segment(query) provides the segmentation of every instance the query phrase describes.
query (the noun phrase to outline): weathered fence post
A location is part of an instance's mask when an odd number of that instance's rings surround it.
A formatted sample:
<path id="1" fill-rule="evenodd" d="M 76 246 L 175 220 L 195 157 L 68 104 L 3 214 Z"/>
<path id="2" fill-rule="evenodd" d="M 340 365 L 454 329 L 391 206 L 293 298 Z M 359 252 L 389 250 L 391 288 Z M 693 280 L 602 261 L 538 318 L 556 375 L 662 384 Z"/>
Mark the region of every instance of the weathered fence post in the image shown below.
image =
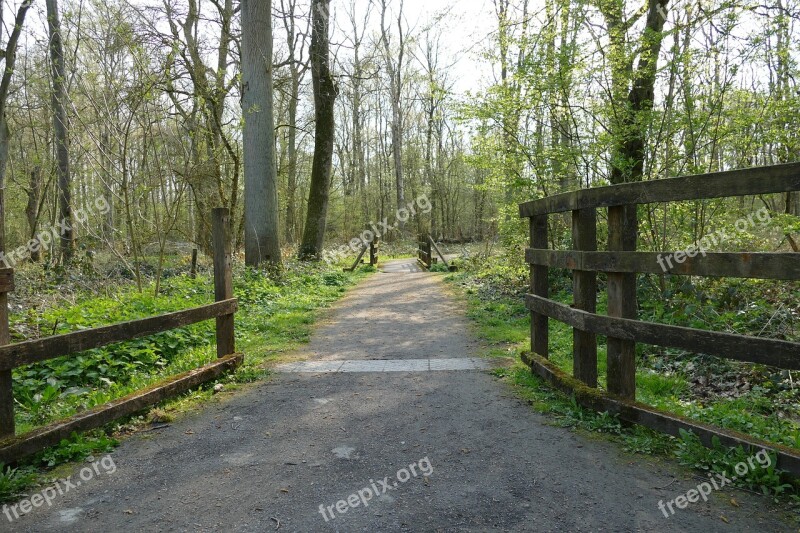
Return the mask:
<path id="1" fill-rule="evenodd" d="M 545 358 L 549 357 L 549 321 L 547 315 L 531 312 L 531 351 Z M 548 249 L 548 215 L 537 215 L 530 217 L 530 245 L 532 249 Z M 530 265 L 530 290 L 532 294 L 545 298 L 549 296 L 548 277 L 548 266 Z"/>
<path id="2" fill-rule="evenodd" d="M 192 251 L 191 259 L 191 263 L 190 276 L 193 280 L 196 278 L 197 271 L 197 267 L 198 249 L 194 248 Z"/>
<path id="3" fill-rule="evenodd" d="M 373 266 L 377 265 L 378 261 L 377 251 L 378 245 L 377 239 L 373 239 L 370 243 L 370 265 Z"/>
<path id="4" fill-rule="evenodd" d="M 597 386 L 597 349 L 596 334 L 573 328 L 573 376 L 593 388 Z M 578 251 L 597 251 L 597 236 L 596 209 L 592 208 L 572 210 L 572 224 L 573 248 Z M 576 269 L 573 272 L 573 284 L 574 308 L 581 310 L 596 313 L 597 272 Z"/>
<path id="5" fill-rule="evenodd" d="M 607 337 L 607 387 L 609 392 L 627 399 L 635 399 L 635 341 Z M 608 250 L 612 252 L 617 251 L 635 251 L 638 226 L 637 205 L 608 207 Z M 608 272 L 607 277 L 608 307 L 608 316 L 632 319 L 637 319 L 636 273 L 616 273 Z"/>
<path id="6" fill-rule="evenodd" d="M 12 376 L 12 369 L 7 370 L 0 370 L 0 438 L 15 436 L 15 423 Z M 13 269 L 1 269 L 0 274 L 0 346 L 10 344 L 8 295 L 14 288 Z"/>
<path id="7" fill-rule="evenodd" d="M 221 301 L 233 298 L 231 262 L 230 216 L 228 208 L 214 208 L 213 213 L 212 239 L 214 256 L 214 271 L 215 301 Z M 234 326 L 234 313 L 216 318 L 216 332 L 217 354 L 219 358 L 235 353 Z"/>
<path id="8" fill-rule="evenodd" d="M 361 250 L 359 254 L 354 262 L 350 268 L 344 268 L 343 270 L 348 272 L 352 272 L 362 263 L 362 258 L 366 252 L 368 248 L 367 244 L 362 244 Z"/>

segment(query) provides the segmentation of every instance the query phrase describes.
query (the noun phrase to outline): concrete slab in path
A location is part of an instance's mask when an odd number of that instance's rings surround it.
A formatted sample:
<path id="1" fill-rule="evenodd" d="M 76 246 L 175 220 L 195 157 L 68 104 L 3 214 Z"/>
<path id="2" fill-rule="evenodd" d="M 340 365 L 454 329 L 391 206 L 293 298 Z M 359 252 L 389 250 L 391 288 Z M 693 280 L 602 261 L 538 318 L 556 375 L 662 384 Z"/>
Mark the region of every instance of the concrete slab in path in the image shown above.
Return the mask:
<path id="1" fill-rule="evenodd" d="M 433 371 L 433 367 L 449 360 L 476 357 L 479 350 L 458 304 L 446 296 L 434 274 L 413 273 L 400 263 L 393 271 L 373 275 L 344 299 L 313 337 L 303 354 L 319 365 L 316 372 L 287 372 L 185 417 L 166 428 L 133 436 L 112 454 L 117 472 L 97 476 L 10 524 L 0 515 L 0 531 L 238 531 L 242 532 L 463 531 L 792 531 L 769 500 L 748 493 L 721 491 L 666 518 L 657 504 L 687 493 L 701 482 L 673 463 L 624 453 L 619 445 L 550 426 L 489 373 L 471 370 Z M 429 370 L 387 372 L 388 367 L 420 359 Z M 365 364 L 384 364 L 383 371 L 349 372 L 341 369 Z"/>

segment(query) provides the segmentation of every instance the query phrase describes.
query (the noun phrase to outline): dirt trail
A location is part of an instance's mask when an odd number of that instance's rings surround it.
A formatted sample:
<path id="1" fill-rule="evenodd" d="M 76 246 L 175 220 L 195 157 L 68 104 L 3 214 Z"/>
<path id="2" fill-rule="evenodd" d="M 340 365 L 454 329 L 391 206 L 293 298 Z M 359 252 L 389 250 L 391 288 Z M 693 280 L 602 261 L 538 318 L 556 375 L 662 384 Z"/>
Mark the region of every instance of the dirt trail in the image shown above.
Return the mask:
<path id="1" fill-rule="evenodd" d="M 479 344 L 471 337 L 461 308 L 446 294 L 433 274 L 414 272 L 413 261 L 399 261 L 372 276 L 335 307 L 329 320 L 320 326 L 304 353 L 311 361 L 332 363 L 339 371 L 313 372 L 287 367 L 266 382 L 181 419 L 169 427 L 129 438 L 112 454 L 117 472 L 100 475 L 10 524 L 0 515 L 0 531 L 342 531 L 792 531 L 766 499 L 745 493 L 721 491 L 666 518 L 657 505 L 688 492 L 701 482 L 673 463 L 624 453 L 618 445 L 550 426 L 489 373 L 481 370 L 436 370 L 441 361 L 477 357 Z M 382 360 L 380 372 L 357 361 Z M 342 370 L 346 360 L 352 370 Z"/>

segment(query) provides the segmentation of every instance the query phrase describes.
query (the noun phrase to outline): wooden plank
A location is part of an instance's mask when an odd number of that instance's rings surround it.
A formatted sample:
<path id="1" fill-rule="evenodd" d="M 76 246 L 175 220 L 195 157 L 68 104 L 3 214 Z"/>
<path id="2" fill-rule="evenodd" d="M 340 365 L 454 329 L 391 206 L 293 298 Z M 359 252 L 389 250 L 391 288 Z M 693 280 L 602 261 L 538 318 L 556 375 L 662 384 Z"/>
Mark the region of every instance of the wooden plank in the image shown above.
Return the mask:
<path id="1" fill-rule="evenodd" d="M 617 415 L 623 421 L 640 425 L 680 438 L 680 430 L 691 431 L 698 436 L 705 446 L 712 447 L 712 440 L 715 436 L 725 446 L 736 447 L 741 446 L 752 455 L 763 448 L 777 454 L 777 468 L 788 471 L 796 476 L 800 474 L 800 450 L 766 442 L 742 433 L 721 428 L 650 407 L 646 405 L 605 394 L 601 391 L 589 388 L 565 373 L 551 362 L 535 354 L 525 353 L 522 358 L 532 371 L 543 378 L 555 388 L 568 395 L 573 396 L 580 405 L 601 412 L 607 412 Z"/>
<path id="2" fill-rule="evenodd" d="M 212 212 L 212 244 L 214 252 L 214 272 L 215 298 L 217 302 L 233 299 L 232 265 L 230 217 L 228 208 L 214 208 Z M 235 352 L 235 335 L 234 312 L 216 317 L 216 334 L 217 354 L 220 358 Z"/>
<path id="3" fill-rule="evenodd" d="M 361 260 L 367 249 L 367 245 L 362 245 L 362 248 L 360 253 L 351 267 L 343 269 L 343 270 L 351 272 L 355 270 L 358 265 L 360 264 Z"/>
<path id="4" fill-rule="evenodd" d="M 0 439 L 15 435 L 15 414 L 13 392 L 12 369 L 0 369 Z M 4 292 L 0 292 L 0 347 L 7 345 L 10 341 L 9 319 L 8 294 Z"/>
<path id="5" fill-rule="evenodd" d="M 531 349 L 545 358 L 549 356 L 549 318 L 545 315 L 531 311 Z M 529 225 L 530 243 L 532 248 L 546 249 L 548 245 L 548 219 L 547 215 L 531 217 Z M 547 266 L 530 266 L 530 292 L 546 299 L 549 295 L 548 272 Z"/>
<path id="6" fill-rule="evenodd" d="M 133 339 L 166 331 L 236 312 L 238 305 L 236 298 L 195 308 L 168 314 L 54 336 L 0 347 L 0 370 L 7 370 L 29 364 Z"/>
<path id="7" fill-rule="evenodd" d="M 66 419 L 17 437 L 0 441 L 0 463 L 11 463 L 59 443 L 62 439 L 67 438 L 74 432 L 86 431 L 100 427 L 117 419 L 134 414 L 146 408 L 186 392 L 204 383 L 218 378 L 225 373 L 235 370 L 243 361 L 243 354 L 233 354 L 217 360 L 212 363 L 168 379 L 148 388 L 80 413 Z"/>
<path id="8" fill-rule="evenodd" d="M 626 251 L 604 252 L 591 252 L 526 249 L 526 261 L 533 265 L 543 265 L 552 268 L 587 270 L 601 272 L 618 272 L 660 274 L 666 273 L 677 275 L 788 280 L 800 280 L 800 253 L 730 253 L 708 252 L 704 255 L 698 254 L 693 257 L 685 256 L 679 264 L 675 259 L 675 252 L 638 252 Z M 666 272 L 660 265 L 667 267 Z"/>
<path id="9" fill-rule="evenodd" d="M 529 310 L 548 316 L 572 326 L 599 334 L 626 340 L 642 342 L 653 345 L 683 349 L 690 352 L 707 354 L 740 361 L 767 365 L 790 370 L 800 370 L 800 343 L 719 332 L 598 315 L 585 312 L 529 293 L 526 297 L 526 305 Z"/>
<path id="10" fill-rule="evenodd" d="M 447 268 L 450 269 L 450 266 L 446 259 L 442 253 L 439 249 L 434 240 L 429 236 L 428 238 L 430 242 L 430 246 L 431 244 Z"/>
<path id="11" fill-rule="evenodd" d="M 519 213 L 522 218 L 543 214 L 562 212 L 591 207 L 606 207 L 633 204 L 640 204 L 755 195 L 787 192 L 800 190 L 800 162 L 782 165 L 768 166 L 699 175 L 688 176 L 584 189 L 548 197 L 520 204 Z"/>
<path id="12" fill-rule="evenodd" d="M 0 269 L 0 293 L 6 293 L 15 291 L 14 278 L 14 270 L 9 268 Z"/>
<path id="13" fill-rule="evenodd" d="M 618 337 L 610 336 L 607 340 L 607 387 L 610 393 L 629 399 L 634 399 L 636 391 L 635 380 L 635 342 Z M 608 316 L 630 319 L 636 319 L 638 311 L 636 288 L 636 273 L 609 272 L 607 276 Z M 610 207 L 608 211 L 608 249 L 613 252 L 628 251 L 635 251 L 638 228 L 636 205 Z"/>
<path id="14" fill-rule="evenodd" d="M 592 388 L 597 386 L 597 349 L 596 334 L 573 327 L 573 376 Z M 597 249 L 597 214 L 595 209 L 580 209 L 572 212 L 572 230 L 573 248 L 579 250 L 592 251 Z M 574 307 L 592 313 L 596 312 L 597 288 L 597 273 L 581 270 L 573 270 L 573 287 Z"/>

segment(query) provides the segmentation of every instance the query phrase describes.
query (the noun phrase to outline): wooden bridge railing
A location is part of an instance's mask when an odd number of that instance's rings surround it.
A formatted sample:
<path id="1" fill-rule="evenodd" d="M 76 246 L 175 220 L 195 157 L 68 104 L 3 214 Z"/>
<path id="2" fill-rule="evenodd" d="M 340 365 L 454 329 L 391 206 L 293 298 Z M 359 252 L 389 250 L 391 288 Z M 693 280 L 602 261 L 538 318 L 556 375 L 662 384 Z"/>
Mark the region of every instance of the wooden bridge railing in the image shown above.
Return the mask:
<path id="1" fill-rule="evenodd" d="M 418 260 L 424 267 L 429 269 L 431 265 L 437 263 L 437 258 L 433 254 L 434 249 L 442 263 L 452 272 L 457 270 L 456 266 L 449 263 L 446 258 L 437 245 L 432 236 L 423 234 L 418 236 Z"/>
<path id="2" fill-rule="evenodd" d="M 531 266 L 530 292 L 526 297 L 526 305 L 531 313 L 531 354 L 524 354 L 524 360 L 539 374 L 593 407 L 618 413 L 624 419 L 677 435 L 680 429 L 691 429 L 708 445 L 714 434 L 729 444 L 776 448 L 741 435 L 658 411 L 635 402 L 636 342 L 680 349 L 788 369 L 800 369 L 800 343 L 639 321 L 636 297 L 636 273 L 670 274 L 697 276 L 800 280 L 800 253 L 711 253 L 661 252 L 636 252 L 636 236 L 638 231 L 637 206 L 643 204 L 780 193 L 800 190 L 800 163 L 585 189 L 527 202 L 519 206 L 520 216 L 530 220 L 530 247 L 526 252 L 526 260 Z M 573 377 L 565 375 L 547 360 L 549 317 L 573 327 Z M 571 211 L 573 251 L 548 250 L 548 215 Z M 565 305 L 548 298 L 548 268 L 565 268 L 573 271 L 573 306 Z M 607 395 L 597 392 L 597 335 L 607 336 Z M 596 314 L 597 272 L 607 273 L 608 315 Z M 608 242 L 606 251 L 597 251 L 597 212 L 599 208 L 608 208 Z M 780 449 L 782 468 L 800 473 L 800 450 Z M 678 253 L 681 259 L 664 270 L 658 259 Z"/>
<path id="3" fill-rule="evenodd" d="M 233 297 L 230 237 L 230 220 L 228 210 L 220 208 L 213 211 L 213 232 L 215 303 L 169 314 L 13 344 L 7 344 L 8 318 L 7 293 L 13 291 L 13 270 L 0 270 L 0 440 L 0 463 L 12 462 L 59 442 L 75 431 L 83 431 L 99 427 L 118 418 L 129 415 L 216 378 L 240 365 L 244 355 L 235 353 L 234 328 L 234 315 L 238 307 L 237 300 Z M 218 361 L 169 379 L 149 388 L 78 414 L 70 418 L 19 436 L 15 436 L 13 392 L 11 375 L 14 368 L 146 336 L 204 321 L 216 318 L 216 340 Z"/>
<path id="4" fill-rule="evenodd" d="M 431 242 L 427 235 L 421 234 L 417 238 L 418 244 L 418 248 L 417 252 L 418 260 L 425 268 L 430 268 L 435 259 L 432 254 Z"/>

